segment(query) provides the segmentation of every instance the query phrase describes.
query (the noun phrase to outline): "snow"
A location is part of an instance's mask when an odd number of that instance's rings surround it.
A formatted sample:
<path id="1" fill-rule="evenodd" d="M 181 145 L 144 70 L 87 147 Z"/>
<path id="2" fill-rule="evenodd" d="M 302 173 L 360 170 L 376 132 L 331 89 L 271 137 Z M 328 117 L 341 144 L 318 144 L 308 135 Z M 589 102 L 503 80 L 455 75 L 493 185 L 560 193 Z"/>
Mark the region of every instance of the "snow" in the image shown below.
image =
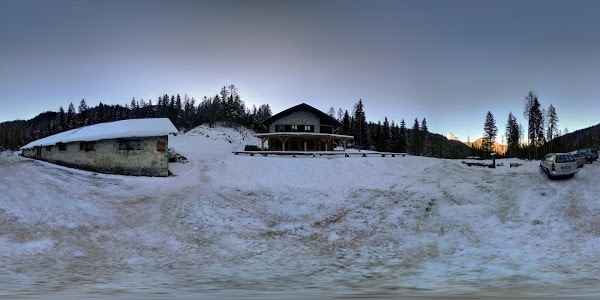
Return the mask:
<path id="1" fill-rule="evenodd" d="M 120 138 L 142 137 L 161 136 L 177 133 L 177 130 L 168 118 L 149 118 L 145 119 L 135 119 L 123 120 L 92 125 L 78 128 L 63 132 L 34 141 L 20 148 L 25 149 L 32 148 L 36 146 L 47 146 L 54 145 L 58 143 L 81 142 Z"/>
<path id="2" fill-rule="evenodd" d="M 130 296 L 137 299 L 159 294 L 193 299 L 200 295 L 206 298 L 321 298 L 363 296 L 491 297 L 598 296 L 600 291 L 600 205 L 598 201 L 600 164 L 587 164 L 572 179 L 550 180 L 539 171 L 539 161 L 495 160 L 505 165 L 494 169 L 465 166 L 461 161 L 419 157 L 304 157 L 232 155 L 246 145 L 260 143 L 251 130 L 202 126 L 170 138 L 169 143 L 190 162 L 169 165 L 175 177 L 157 178 L 96 174 L 14 156 L 0 156 L 0 298 L 27 295 L 62 298 Z M 524 164 L 518 168 L 509 168 L 510 161 Z"/>

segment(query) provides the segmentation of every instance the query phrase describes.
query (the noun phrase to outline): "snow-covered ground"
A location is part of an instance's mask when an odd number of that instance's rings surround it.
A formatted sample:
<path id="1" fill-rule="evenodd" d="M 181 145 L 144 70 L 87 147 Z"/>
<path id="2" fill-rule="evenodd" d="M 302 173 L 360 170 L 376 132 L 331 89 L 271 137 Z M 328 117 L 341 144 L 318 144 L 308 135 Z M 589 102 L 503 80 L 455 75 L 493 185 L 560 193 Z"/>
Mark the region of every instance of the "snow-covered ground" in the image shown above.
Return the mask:
<path id="1" fill-rule="evenodd" d="M 577 296 L 600 297 L 600 185 L 600 163 L 587 164 L 572 179 L 548 180 L 539 170 L 539 162 L 517 161 L 524 165 L 509 169 L 509 163 L 518 160 L 498 160 L 505 165 L 494 169 L 465 166 L 460 161 L 418 157 L 268 157 L 231 154 L 248 144 L 261 145 L 249 130 L 200 127 L 170 139 L 170 146 L 190 160 L 187 164 L 171 164 L 171 178 L 149 178 L 98 174 L 66 168 L 16 156 L 0 155 L 0 297 L 101 297 L 214 298 L 328 298 L 332 296 L 370 296 L 415 297 L 471 296 L 504 297 Z"/>

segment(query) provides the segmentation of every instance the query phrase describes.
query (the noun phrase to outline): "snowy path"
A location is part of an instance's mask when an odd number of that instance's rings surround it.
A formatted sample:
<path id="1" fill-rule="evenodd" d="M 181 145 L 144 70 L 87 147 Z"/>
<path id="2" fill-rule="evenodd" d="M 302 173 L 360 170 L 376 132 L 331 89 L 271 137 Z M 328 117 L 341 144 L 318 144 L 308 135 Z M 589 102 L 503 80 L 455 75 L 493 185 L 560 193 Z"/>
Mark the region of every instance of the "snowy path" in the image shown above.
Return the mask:
<path id="1" fill-rule="evenodd" d="M 525 296 L 556 295 L 598 295 L 600 283 L 600 204 L 597 200 L 600 164 L 587 165 L 572 179 L 550 181 L 538 171 L 536 161 L 517 168 L 502 167 L 495 169 L 468 167 L 457 161 L 415 157 L 381 158 L 301 158 L 236 156 L 227 151 L 245 144 L 233 132 L 213 141 L 191 135 L 174 137 L 172 144 L 191 161 L 187 165 L 177 167 L 177 176 L 166 178 L 145 178 L 94 174 L 16 157 L 0 157 L 0 297 L 33 294 L 61 297 L 67 295 L 146 297 L 158 293 L 192 298 L 196 295 L 258 298 L 300 295 L 409 295 L 434 297 L 444 295 Z M 201 136 L 218 134 L 207 130 Z"/>

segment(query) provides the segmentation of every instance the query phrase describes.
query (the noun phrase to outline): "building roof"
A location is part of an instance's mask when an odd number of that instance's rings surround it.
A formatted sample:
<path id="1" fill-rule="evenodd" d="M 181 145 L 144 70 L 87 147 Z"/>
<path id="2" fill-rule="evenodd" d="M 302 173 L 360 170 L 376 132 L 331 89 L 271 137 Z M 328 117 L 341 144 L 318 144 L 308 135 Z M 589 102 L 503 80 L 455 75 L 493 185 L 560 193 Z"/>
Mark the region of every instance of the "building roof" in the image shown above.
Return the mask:
<path id="1" fill-rule="evenodd" d="M 135 119 L 123 120 L 92 125 L 78 128 L 63 132 L 34 141 L 20 148 L 25 149 L 32 148 L 36 146 L 47 146 L 54 145 L 58 143 L 83 142 L 121 138 L 161 136 L 179 132 L 168 118 L 148 118 L 146 119 Z"/>
<path id="2" fill-rule="evenodd" d="M 313 113 L 321 119 L 321 124 L 332 125 L 336 127 L 340 127 L 343 125 L 334 118 L 323 112 L 305 103 L 301 103 L 301 104 L 294 106 L 274 115 L 266 120 L 262 121 L 262 124 L 268 127 L 272 123 L 278 119 L 299 111 L 307 111 Z"/>

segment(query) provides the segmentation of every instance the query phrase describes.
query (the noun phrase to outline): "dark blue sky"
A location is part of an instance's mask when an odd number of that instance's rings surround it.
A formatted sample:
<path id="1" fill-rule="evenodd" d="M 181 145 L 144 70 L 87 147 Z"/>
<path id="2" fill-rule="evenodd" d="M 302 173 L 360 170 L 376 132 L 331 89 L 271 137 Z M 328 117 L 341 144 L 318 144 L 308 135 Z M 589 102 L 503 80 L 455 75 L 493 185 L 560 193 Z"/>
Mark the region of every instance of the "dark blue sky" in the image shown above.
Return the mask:
<path id="1" fill-rule="evenodd" d="M 351 110 L 359 98 L 363 99 L 368 120 L 377 121 L 386 117 L 397 122 L 403 117 L 410 127 L 415 117 L 427 118 L 430 130 L 442 134 L 453 132 L 465 141 L 482 135 L 487 110 L 492 111 L 502 134 L 509 111 L 513 112 L 522 124 L 523 99 L 530 89 L 536 93 L 544 107 L 555 105 L 560 120 L 559 127 L 574 130 L 600 123 L 600 1 L 205 1 L 0 1 L 0 121 L 31 118 L 43 111 L 54 110 L 85 98 L 89 105 L 127 103 L 132 97 L 155 100 L 162 94 L 186 93 L 197 99 L 215 94 L 223 86 L 234 82 L 247 105 L 269 103 L 274 113 L 304 101 L 326 112 L 330 106 Z"/>

